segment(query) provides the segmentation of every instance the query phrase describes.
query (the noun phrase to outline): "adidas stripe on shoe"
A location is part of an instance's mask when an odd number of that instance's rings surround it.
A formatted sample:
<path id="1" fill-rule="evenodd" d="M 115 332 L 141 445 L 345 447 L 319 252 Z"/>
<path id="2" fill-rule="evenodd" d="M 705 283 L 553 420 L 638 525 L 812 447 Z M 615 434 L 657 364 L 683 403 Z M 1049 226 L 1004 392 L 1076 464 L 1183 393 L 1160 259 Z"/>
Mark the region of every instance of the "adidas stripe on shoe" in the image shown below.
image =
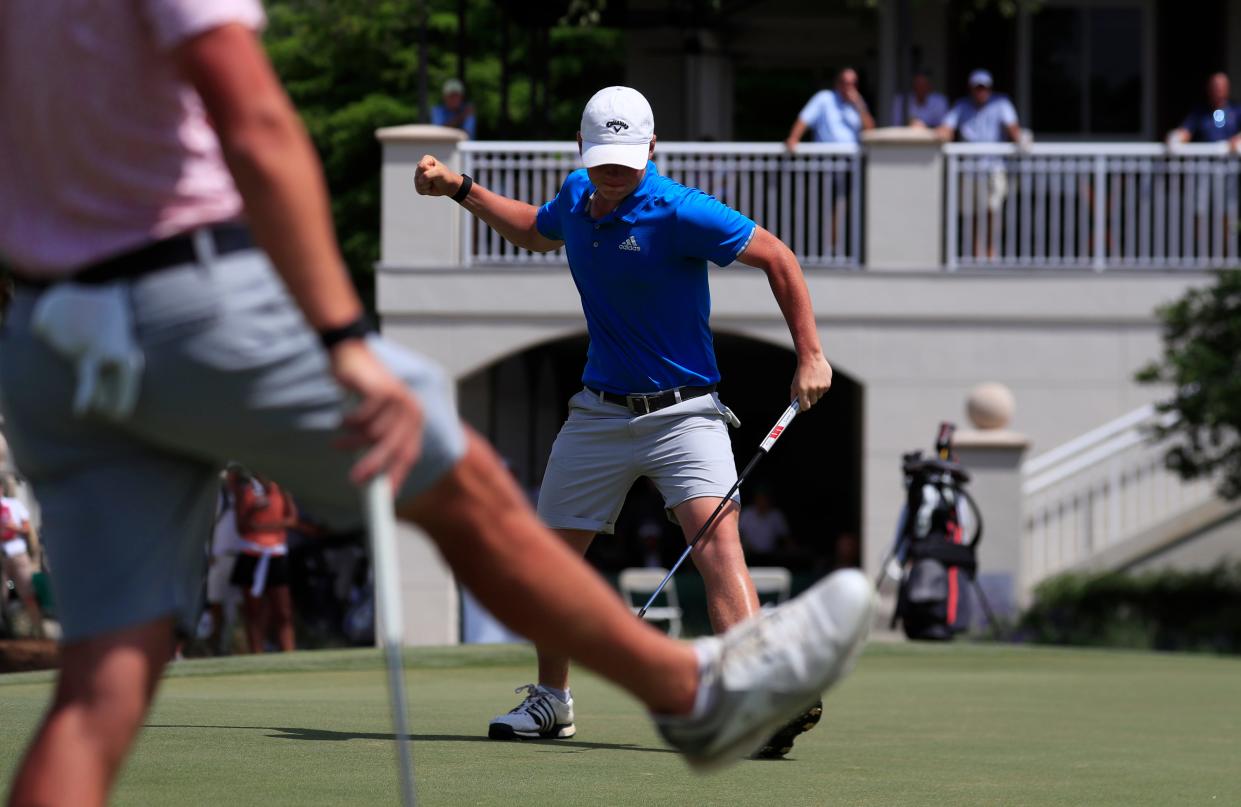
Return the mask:
<path id="1" fill-rule="evenodd" d="M 530 684 L 516 688 L 515 693 L 526 693 L 522 702 L 508 713 L 497 717 L 490 722 L 488 733 L 489 738 L 501 740 L 562 739 L 574 736 L 576 732 L 572 697 L 565 703 L 541 686 Z"/>

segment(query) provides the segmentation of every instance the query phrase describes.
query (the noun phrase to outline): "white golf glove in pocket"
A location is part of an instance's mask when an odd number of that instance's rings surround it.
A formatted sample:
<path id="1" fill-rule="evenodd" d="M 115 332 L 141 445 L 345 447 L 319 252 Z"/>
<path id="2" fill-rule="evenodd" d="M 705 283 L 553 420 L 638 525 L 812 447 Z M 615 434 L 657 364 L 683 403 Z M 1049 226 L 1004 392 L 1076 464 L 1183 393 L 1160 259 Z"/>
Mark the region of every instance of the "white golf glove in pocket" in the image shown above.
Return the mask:
<path id="1" fill-rule="evenodd" d="M 134 335 L 133 318 L 125 289 L 119 282 L 95 287 L 66 283 L 52 287 L 42 294 L 33 309 L 31 331 L 75 367 L 77 381 L 73 403 L 73 413 L 80 417 L 89 413 L 121 421 L 131 415 L 137 402 L 144 365 L 144 357 Z"/>

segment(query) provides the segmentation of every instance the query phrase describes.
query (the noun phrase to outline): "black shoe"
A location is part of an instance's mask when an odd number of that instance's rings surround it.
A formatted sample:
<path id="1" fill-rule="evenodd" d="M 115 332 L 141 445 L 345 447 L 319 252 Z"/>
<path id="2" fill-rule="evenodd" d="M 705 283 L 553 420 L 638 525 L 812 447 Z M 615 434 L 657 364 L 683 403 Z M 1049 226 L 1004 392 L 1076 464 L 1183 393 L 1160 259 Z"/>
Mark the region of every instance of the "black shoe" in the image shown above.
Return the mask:
<path id="1" fill-rule="evenodd" d="M 820 699 L 806 711 L 789 722 L 772 736 L 763 747 L 754 753 L 753 759 L 778 759 L 782 758 L 791 751 L 796 737 L 814 728 L 820 720 L 822 715 L 822 702 Z"/>

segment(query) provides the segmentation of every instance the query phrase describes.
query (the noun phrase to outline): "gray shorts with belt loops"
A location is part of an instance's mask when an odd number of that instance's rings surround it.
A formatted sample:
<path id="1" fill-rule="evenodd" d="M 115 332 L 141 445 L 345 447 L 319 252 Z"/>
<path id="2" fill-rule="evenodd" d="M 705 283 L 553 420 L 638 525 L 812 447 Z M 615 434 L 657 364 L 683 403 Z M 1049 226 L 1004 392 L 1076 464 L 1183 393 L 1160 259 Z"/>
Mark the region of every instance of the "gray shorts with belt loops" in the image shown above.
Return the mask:
<path id="1" fill-rule="evenodd" d="M 175 615 L 185 627 L 198 615 L 205 545 L 209 536 L 222 464 L 235 460 L 287 487 L 305 510 L 330 523 L 355 527 L 362 519 L 360 492 L 346 478 L 354 457 L 333 447 L 347 400 L 332 378 L 326 354 L 263 253 L 245 250 L 124 281 L 145 366 L 135 410 L 121 421 L 72 413 L 75 367 L 31 331 L 31 319 L 40 291 L 19 287 L 0 333 L 0 399 L 12 454 L 40 500 L 54 592 L 66 642 Z M 415 392 L 426 414 L 422 453 L 397 498 L 410 497 L 428 488 L 460 460 L 466 445 L 445 375 L 428 360 L 375 338 L 371 344 L 383 362 Z"/>
<path id="2" fill-rule="evenodd" d="M 613 533 L 628 490 L 637 478 L 647 476 L 659 490 L 669 511 L 687 500 L 703 497 L 723 498 L 738 477 L 727 427 L 736 418 L 715 393 L 698 396 L 648 414 L 635 415 L 626 407 L 604 401 L 587 388 L 570 399 L 569 416 L 554 442 L 539 494 L 538 514 L 551 528 Z"/>

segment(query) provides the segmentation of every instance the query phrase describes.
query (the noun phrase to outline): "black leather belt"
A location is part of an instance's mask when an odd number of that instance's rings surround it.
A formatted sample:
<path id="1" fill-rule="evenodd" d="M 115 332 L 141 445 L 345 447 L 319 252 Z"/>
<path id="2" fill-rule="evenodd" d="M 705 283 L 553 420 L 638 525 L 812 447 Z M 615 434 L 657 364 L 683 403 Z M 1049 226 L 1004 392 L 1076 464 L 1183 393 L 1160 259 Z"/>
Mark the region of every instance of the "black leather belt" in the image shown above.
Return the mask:
<path id="1" fill-rule="evenodd" d="M 18 271 L 13 278 L 18 285 L 39 289 L 47 288 L 60 282 L 71 282 L 92 285 L 127 279 L 133 279 L 175 266 L 196 263 L 199 259 L 191 232 L 155 242 L 84 267 L 66 277 L 52 279 L 23 277 Z M 235 223 L 225 223 L 208 228 L 216 256 L 225 255 L 254 247 L 253 239 L 245 226 Z"/>
<path id="2" fill-rule="evenodd" d="M 716 390 L 716 385 L 695 387 L 687 386 L 649 394 L 618 394 L 586 387 L 605 402 L 626 407 L 634 414 L 639 415 L 648 414 L 669 407 L 686 400 L 710 394 Z"/>

